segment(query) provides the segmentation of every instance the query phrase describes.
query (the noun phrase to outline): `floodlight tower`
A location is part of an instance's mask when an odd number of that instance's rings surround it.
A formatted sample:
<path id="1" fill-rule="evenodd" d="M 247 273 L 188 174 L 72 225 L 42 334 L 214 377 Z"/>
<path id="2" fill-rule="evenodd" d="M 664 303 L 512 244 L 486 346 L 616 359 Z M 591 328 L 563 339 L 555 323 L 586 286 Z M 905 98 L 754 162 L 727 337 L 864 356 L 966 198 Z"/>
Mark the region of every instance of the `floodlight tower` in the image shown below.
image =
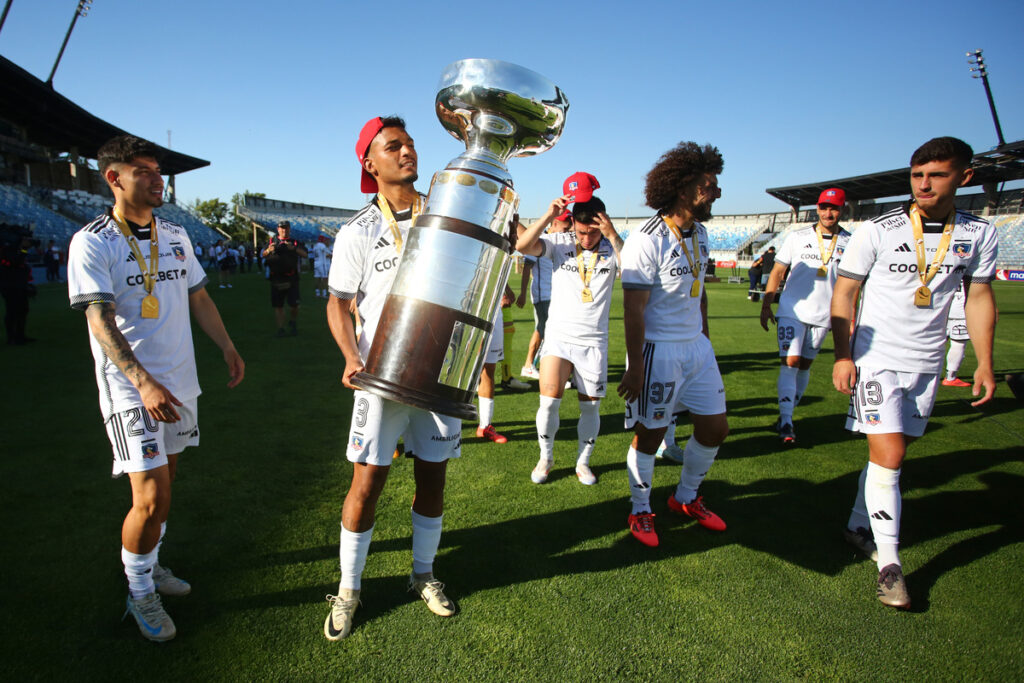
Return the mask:
<path id="1" fill-rule="evenodd" d="M 983 50 L 977 48 L 975 51 L 967 53 L 967 61 L 971 66 L 970 70 L 973 78 L 981 79 L 984 86 L 993 120 L 995 125 L 999 144 L 1000 147 L 1004 146 L 1005 142 L 987 76 L 987 69 L 983 57 Z"/>
<path id="2" fill-rule="evenodd" d="M 5 22 L 11 6 L 14 0 L 6 0 L 6 2 L 1 15 L 0 13 L 0 29 L 1 31 Z"/>
<path id="3" fill-rule="evenodd" d="M 57 69 L 71 34 L 79 16 L 84 17 L 87 13 L 93 1 L 94 0 L 79 0 L 74 14 L 57 57 L 46 83 L 52 88 L 54 75 Z"/>

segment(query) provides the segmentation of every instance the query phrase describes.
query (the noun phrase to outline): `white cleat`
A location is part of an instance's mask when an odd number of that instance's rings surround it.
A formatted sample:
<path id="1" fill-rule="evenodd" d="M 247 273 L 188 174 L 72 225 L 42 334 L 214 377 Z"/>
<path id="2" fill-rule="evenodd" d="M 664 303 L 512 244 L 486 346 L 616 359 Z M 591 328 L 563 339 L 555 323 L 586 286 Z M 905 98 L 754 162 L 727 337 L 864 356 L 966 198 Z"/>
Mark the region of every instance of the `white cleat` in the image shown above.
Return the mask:
<path id="1" fill-rule="evenodd" d="M 434 578 L 433 573 L 424 575 L 411 574 L 408 583 L 408 590 L 417 594 L 434 614 L 444 617 L 449 617 L 455 614 L 457 609 L 455 604 L 443 592 L 444 584 Z"/>
<path id="2" fill-rule="evenodd" d="M 542 484 L 546 482 L 549 474 L 552 467 L 553 461 L 547 460 L 541 458 L 531 473 L 531 479 L 534 484 Z"/>
<path id="3" fill-rule="evenodd" d="M 176 597 L 188 595 L 191 591 L 191 587 L 189 583 L 177 577 L 168 569 L 157 564 L 153 566 L 152 575 L 157 591 L 163 595 Z"/>
<path id="4" fill-rule="evenodd" d="M 359 590 L 341 589 L 338 596 L 327 595 L 326 599 L 331 604 L 331 609 L 324 623 L 324 635 L 328 640 L 337 641 L 346 637 L 350 632 L 352 628 L 354 613 L 359 605 Z"/>
<path id="5" fill-rule="evenodd" d="M 171 619 L 164 609 L 159 595 L 154 592 L 136 600 L 129 595 L 126 601 L 126 611 L 122 619 L 126 618 L 129 614 L 133 616 L 143 637 L 152 641 L 161 642 L 173 639 L 176 634 L 176 627 Z"/>

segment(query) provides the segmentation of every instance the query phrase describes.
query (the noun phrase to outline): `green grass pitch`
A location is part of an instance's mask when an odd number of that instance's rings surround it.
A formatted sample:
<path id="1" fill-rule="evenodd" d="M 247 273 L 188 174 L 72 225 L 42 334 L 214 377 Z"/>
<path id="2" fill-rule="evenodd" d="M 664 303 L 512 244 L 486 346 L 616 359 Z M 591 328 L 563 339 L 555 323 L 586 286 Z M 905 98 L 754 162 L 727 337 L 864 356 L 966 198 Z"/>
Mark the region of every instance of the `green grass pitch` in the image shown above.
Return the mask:
<path id="1" fill-rule="evenodd" d="M 372 681 L 541 680 L 1021 680 L 1024 676 L 1024 408 L 1001 382 L 992 403 L 971 409 L 969 389 L 941 388 L 928 433 L 912 447 L 903 472 L 903 558 L 914 605 L 908 614 L 885 608 L 874 597 L 875 568 L 840 540 L 867 445 L 843 430 L 847 400 L 831 388 L 831 341 L 814 367 L 807 395 L 797 411 L 798 447 L 784 451 L 768 428 L 775 418 L 775 335 L 763 332 L 741 285 L 709 285 L 712 338 L 726 385 L 731 432 L 701 491 L 730 527 L 717 535 L 669 515 L 664 502 L 678 480 L 679 466 L 658 461 L 652 499 L 662 546 L 644 549 L 629 536 L 622 402 L 612 390 L 601 406 L 602 430 L 592 462 L 600 483 L 585 488 L 574 478 L 576 393 L 567 391 L 551 479 L 540 487 L 528 480 L 537 456 L 534 422 L 537 392 L 497 393 L 495 424 L 511 440 L 504 446 L 481 442 L 466 425 L 461 458 L 449 466 L 444 536 L 434 569 L 462 610 L 452 619 L 437 618 L 404 588 L 411 561 L 409 509 L 413 491 L 410 461 L 397 460 L 382 496 L 354 632 L 339 644 L 324 640 L 325 594 L 337 591 L 339 513 L 351 473 L 343 454 L 352 399 L 338 382 L 343 365 L 307 276 L 298 338 L 275 339 L 265 280 L 251 273 L 237 278 L 233 289 L 209 288 L 248 367 L 245 382 L 231 391 L 217 348 L 197 330 L 202 446 L 183 455 L 161 561 L 194 584 L 190 597 L 164 600 L 180 633 L 163 646 L 143 641 L 134 623 L 120 621 L 126 587 L 119 560 L 119 529 L 130 500 L 127 481 L 109 478 L 110 448 L 101 425 L 84 315 L 69 309 L 64 285 L 43 285 L 32 305 L 28 332 L 40 340 L 29 347 L 3 347 L 3 439 L 0 481 L 3 498 L 3 678 L 9 680 L 368 680 Z M 1024 286 L 998 283 L 997 375 L 1024 369 Z M 613 390 L 624 366 L 620 291 L 613 302 L 610 383 Z M 521 367 L 532 322 L 530 308 L 514 310 L 518 330 L 507 353 L 514 371 Z M 961 375 L 974 372 L 970 350 Z"/>

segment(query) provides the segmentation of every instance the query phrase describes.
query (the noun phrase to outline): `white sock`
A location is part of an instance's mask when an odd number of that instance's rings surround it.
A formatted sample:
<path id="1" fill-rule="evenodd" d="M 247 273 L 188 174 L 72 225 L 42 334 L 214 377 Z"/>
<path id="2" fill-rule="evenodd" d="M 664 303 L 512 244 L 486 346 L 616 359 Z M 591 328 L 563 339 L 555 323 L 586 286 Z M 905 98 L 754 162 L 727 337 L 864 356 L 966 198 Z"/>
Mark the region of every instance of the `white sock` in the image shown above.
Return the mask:
<path id="1" fill-rule="evenodd" d="M 494 399 L 480 396 L 478 399 L 479 403 L 480 427 L 485 428 L 492 424 L 494 408 Z"/>
<path id="2" fill-rule="evenodd" d="M 159 564 L 159 552 L 164 538 L 166 533 L 167 523 L 165 522 L 161 524 L 160 530 L 160 534 L 157 545 L 154 550 L 156 554 L 157 559 L 155 564 Z"/>
<path id="3" fill-rule="evenodd" d="M 553 461 L 553 445 L 560 421 L 559 410 L 561 399 L 541 395 L 539 406 L 536 417 L 536 424 L 540 449 L 540 458 L 549 462 Z"/>
<path id="4" fill-rule="evenodd" d="M 632 514 L 637 514 L 643 512 L 651 512 L 650 502 L 649 504 L 655 460 L 654 454 L 641 453 L 631 446 L 627 454 L 627 470 L 630 487 L 630 498 L 632 506 Z"/>
<path id="5" fill-rule="evenodd" d="M 868 515 L 865 500 L 865 481 L 867 474 L 868 467 L 867 465 L 862 469 L 858 479 L 858 489 L 848 522 L 847 528 L 851 530 L 855 530 L 860 527 L 870 531 L 871 525 L 871 521 Z"/>
<path id="6" fill-rule="evenodd" d="M 597 399 L 592 401 L 579 401 L 580 416 L 578 423 L 578 455 L 577 464 L 588 464 L 594 448 L 595 443 L 600 427 L 600 416 L 599 411 L 601 400 Z"/>
<path id="7" fill-rule="evenodd" d="M 676 444 L 676 439 L 675 435 L 676 423 L 677 418 L 673 415 L 672 421 L 668 426 L 666 430 L 662 445 L 662 448 L 666 449 Z"/>
<path id="8" fill-rule="evenodd" d="M 156 590 L 152 575 L 152 570 L 157 561 L 157 552 L 155 548 L 150 552 L 143 554 L 132 553 L 122 546 L 121 555 L 124 571 L 128 581 L 130 594 L 135 599 L 142 598 Z"/>
<path id="9" fill-rule="evenodd" d="M 696 497 L 698 489 L 714 461 L 720 447 L 710 447 L 700 444 L 692 435 L 688 440 L 684 450 L 684 462 L 679 482 L 674 496 L 678 502 L 685 504 L 692 502 Z"/>
<path id="10" fill-rule="evenodd" d="M 965 356 L 966 344 L 962 342 L 950 340 L 950 345 L 946 357 L 946 379 L 952 379 L 956 378 L 959 369 Z"/>
<path id="11" fill-rule="evenodd" d="M 798 368 L 781 365 L 779 375 L 777 382 L 777 390 L 779 411 L 782 424 L 792 424 L 792 418 L 796 392 L 796 381 L 798 372 Z"/>
<path id="12" fill-rule="evenodd" d="M 361 590 L 361 575 L 365 566 L 373 531 L 373 527 L 363 532 L 353 532 L 346 529 L 342 525 L 339 548 L 341 575 L 339 590 Z"/>
<path id="13" fill-rule="evenodd" d="M 799 404 L 806 391 L 809 381 L 810 370 L 809 369 L 798 369 L 796 377 L 796 382 L 794 402 L 794 407 Z"/>
<path id="14" fill-rule="evenodd" d="M 443 515 L 436 517 L 425 517 L 411 509 L 412 527 L 412 541 L 413 573 L 421 575 L 432 573 L 433 561 L 436 556 L 440 541 Z"/>
<path id="15" fill-rule="evenodd" d="M 865 504 L 870 516 L 870 522 L 878 552 L 878 568 L 881 569 L 890 564 L 901 564 L 898 553 L 900 516 L 901 512 L 901 497 L 899 487 L 900 469 L 888 469 L 869 461 L 865 479 Z"/>

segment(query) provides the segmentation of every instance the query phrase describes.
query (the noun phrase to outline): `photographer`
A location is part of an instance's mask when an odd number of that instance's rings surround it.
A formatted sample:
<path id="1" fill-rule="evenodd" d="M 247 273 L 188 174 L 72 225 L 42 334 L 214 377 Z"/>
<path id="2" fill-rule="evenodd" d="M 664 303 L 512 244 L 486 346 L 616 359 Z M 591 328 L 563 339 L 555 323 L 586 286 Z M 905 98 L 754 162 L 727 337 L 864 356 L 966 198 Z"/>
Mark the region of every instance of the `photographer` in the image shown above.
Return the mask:
<path id="1" fill-rule="evenodd" d="M 278 329 L 277 336 L 282 337 L 289 333 L 294 336 L 298 335 L 297 328 L 298 307 L 300 302 L 299 285 L 299 258 L 308 258 L 308 252 L 301 242 L 290 237 L 290 222 L 283 220 L 277 224 L 277 236 L 271 239 L 270 244 L 263 250 L 262 255 L 270 271 L 271 304 L 275 312 L 275 318 Z M 289 332 L 285 332 L 283 306 L 286 298 L 291 309 L 289 324 Z"/>

